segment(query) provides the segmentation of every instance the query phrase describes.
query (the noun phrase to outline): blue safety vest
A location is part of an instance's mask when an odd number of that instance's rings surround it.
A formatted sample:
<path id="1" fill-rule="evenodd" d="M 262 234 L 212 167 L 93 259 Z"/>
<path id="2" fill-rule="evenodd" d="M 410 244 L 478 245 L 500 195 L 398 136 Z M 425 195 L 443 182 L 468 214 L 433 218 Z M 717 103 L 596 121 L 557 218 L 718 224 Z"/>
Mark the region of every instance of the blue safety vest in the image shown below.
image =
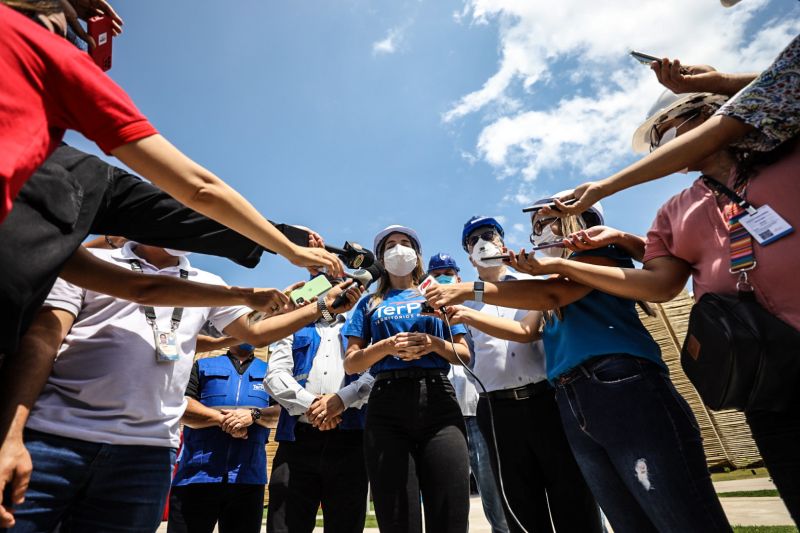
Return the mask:
<path id="1" fill-rule="evenodd" d="M 265 447 L 269 434 L 269 429 L 255 423 L 248 428 L 248 439 L 234 438 L 217 427 L 199 429 L 185 428 L 183 446 L 178 462 L 178 468 L 172 484 L 178 486 L 196 483 L 213 483 L 224 482 L 246 484 L 266 484 L 266 454 Z M 241 376 L 227 355 L 217 356 L 198 360 L 200 402 L 205 406 L 215 408 L 264 408 L 269 406 L 269 397 L 263 383 L 267 370 L 267 364 L 255 358 Z"/>
<path id="2" fill-rule="evenodd" d="M 314 324 L 311 324 L 296 332 L 293 339 L 292 352 L 294 362 L 293 371 L 293 376 L 300 386 L 305 387 L 310 372 L 320 344 L 321 338 Z M 300 416 L 291 416 L 282 406 L 276 434 L 276 441 L 295 441 L 294 430 Z M 358 408 L 349 408 L 344 411 L 339 428 L 343 430 L 363 430 L 366 414 L 366 407 Z M 345 386 L 359 379 L 359 374 L 345 376 Z M 346 347 L 346 343 L 341 335 L 343 351 Z"/>

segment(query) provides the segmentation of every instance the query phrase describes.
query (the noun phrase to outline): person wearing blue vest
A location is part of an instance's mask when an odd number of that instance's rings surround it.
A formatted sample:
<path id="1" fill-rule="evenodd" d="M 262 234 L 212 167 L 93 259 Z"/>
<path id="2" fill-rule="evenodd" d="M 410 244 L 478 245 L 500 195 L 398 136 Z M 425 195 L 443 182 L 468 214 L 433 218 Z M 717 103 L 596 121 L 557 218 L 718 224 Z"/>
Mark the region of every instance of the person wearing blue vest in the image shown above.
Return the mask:
<path id="1" fill-rule="evenodd" d="M 728 532 L 732 531 L 711 482 L 698 425 L 690 408 L 673 386 L 658 346 L 639 318 L 633 300 L 610 295 L 562 276 L 548 278 L 439 285 L 425 292 L 431 307 L 439 308 L 478 299 L 489 304 L 542 311 L 539 333 L 544 345 L 547 378 L 554 387 L 556 401 L 566 437 L 588 485 L 616 533 L 634 533 L 664 531 L 694 533 Z M 524 211 L 531 212 L 531 243 L 548 255 L 590 264 L 633 268 L 631 255 L 623 246 L 611 245 L 584 252 L 571 253 L 563 247 L 565 236 L 602 223 L 602 209 L 597 205 L 581 216 L 544 214 L 542 207 L 552 204 L 553 197 L 543 198 Z M 529 274 L 538 274 L 536 257 L 521 252 L 508 252 L 511 267 Z M 493 335 L 500 336 L 503 328 L 494 328 Z"/>
<path id="2" fill-rule="evenodd" d="M 361 300 L 352 313 L 343 331 L 349 342 L 344 367 L 349 375 L 369 369 L 376 379 L 370 396 L 364 433 L 365 457 L 379 528 L 384 533 L 417 533 L 422 530 L 421 502 L 424 508 L 426 531 L 440 533 L 466 533 L 468 529 L 469 499 L 469 468 L 465 425 L 452 385 L 446 375 L 451 364 L 469 363 L 470 357 L 463 326 L 454 326 L 449 332 L 441 319 L 423 312 L 424 299 L 417 288 L 424 276 L 420 242 L 415 230 L 394 224 L 379 232 L 375 239 L 374 250 L 386 268 L 375 293 Z"/>
<path id="3" fill-rule="evenodd" d="M 282 406 L 275 439 L 280 442 L 272 466 L 269 488 L 270 495 L 266 529 L 270 533 L 311 533 L 315 528 L 317 512 L 321 504 L 326 533 L 358 533 L 364 529 L 367 499 L 367 480 L 363 447 L 363 432 L 367 399 L 370 393 L 374 379 L 370 374 L 346 375 L 343 364 L 345 343 L 341 333 L 345 319 L 340 315 L 331 320 L 321 317 L 288 337 L 272 344 L 269 368 L 265 382 L 268 392 Z M 340 312 L 347 310 L 355 304 L 354 300 Z"/>
<path id="4" fill-rule="evenodd" d="M 269 397 L 263 384 L 268 364 L 254 357 L 254 347 L 248 343 L 230 347 L 226 354 L 197 360 L 194 364 L 185 396 L 205 407 L 226 414 L 245 416 L 249 427 L 233 435 L 218 427 L 184 428 L 182 448 L 170 498 L 170 518 L 168 527 L 169 533 L 211 531 L 218 521 L 221 531 L 260 531 L 266 478 L 266 445 L 270 431 L 266 426 L 270 413 L 274 417 L 275 408 L 269 408 Z M 184 416 L 185 421 L 197 410 L 193 401 Z"/>

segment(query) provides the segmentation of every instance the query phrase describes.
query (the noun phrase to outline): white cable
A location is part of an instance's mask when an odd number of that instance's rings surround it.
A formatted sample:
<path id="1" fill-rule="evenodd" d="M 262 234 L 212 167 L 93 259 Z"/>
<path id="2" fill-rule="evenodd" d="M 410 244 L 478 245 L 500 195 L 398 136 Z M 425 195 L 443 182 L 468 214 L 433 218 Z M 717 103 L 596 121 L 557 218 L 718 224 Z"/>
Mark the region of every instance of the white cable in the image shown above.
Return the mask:
<path id="1" fill-rule="evenodd" d="M 449 336 L 452 350 L 456 358 L 468 373 L 478 384 L 486 396 L 488 406 L 491 431 L 491 437 L 493 442 L 498 471 L 499 487 L 503 501 L 511 516 L 523 533 L 528 533 L 513 511 L 509 503 L 504 488 L 501 463 L 499 451 L 499 444 L 497 440 L 495 428 L 492 404 L 492 400 L 480 379 L 474 373 L 460 356 L 455 348 L 452 332 L 447 314 L 442 309 L 441 313 L 447 326 Z"/>

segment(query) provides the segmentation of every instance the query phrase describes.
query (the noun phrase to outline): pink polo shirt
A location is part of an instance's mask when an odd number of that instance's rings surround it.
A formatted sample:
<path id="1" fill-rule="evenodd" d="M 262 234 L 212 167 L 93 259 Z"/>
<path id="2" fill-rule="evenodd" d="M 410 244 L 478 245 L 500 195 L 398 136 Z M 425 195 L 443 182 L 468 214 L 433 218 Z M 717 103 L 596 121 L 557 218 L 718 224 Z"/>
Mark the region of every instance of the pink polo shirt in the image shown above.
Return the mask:
<path id="1" fill-rule="evenodd" d="M 729 272 L 730 261 L 729 232 L 721 208 L 727 201 L 726 197 L 717 198 L 699 178 L 693 185 L 674 196 L 661 207 L 647 235 L 644 262 L 663 256 L 671 256 L 684 260 L 690 265 L 695 301 L 707 292 L 735 293 L 737 277 Z M 800 142 L 792 152 L 776 163 L 762 170 L 750 181 L 745 198 L 757 208 L 767 203 L 794 228 L 794 232 L 766 246 L 760 246 L 753 240 L 757 266 L 750 274 L 750 281 L 754 288 L 757 299 L 765 308 L 795 328 L 800 329 L 800 226 Z"/>

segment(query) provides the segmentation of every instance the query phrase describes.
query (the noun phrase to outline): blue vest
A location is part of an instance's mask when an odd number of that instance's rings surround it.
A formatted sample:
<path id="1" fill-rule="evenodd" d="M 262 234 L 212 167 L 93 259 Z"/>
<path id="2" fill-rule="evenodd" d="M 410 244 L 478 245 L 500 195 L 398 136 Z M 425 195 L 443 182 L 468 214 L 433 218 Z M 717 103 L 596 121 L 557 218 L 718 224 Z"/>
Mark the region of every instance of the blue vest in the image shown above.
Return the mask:
<path id="1" fill-rule="evenodd" d="M 215 483 L 224 482 L 246 484 L 266 484 L 266 454 L 265 447 L 269 434 L 269 429 L 255 423 L 248 428 L 248 439 L 234 438 L 217 427 L 198 429 L 184 428 L 184 440 L 173 485 L 179 486 L 197 483 Z M 203 359 L 198 360 L 200 402 L 206 406 L 216 408 L 264 408 L 269 406 L 269 397 L 264 388 L 263 382 L 267 371 L 267 364 L 255 358 L 241 376 L 227 355 Z"/>
<path id="2" fill-rule="evenodd" d="M 307 382 L 309 373 L 321 342 L 321 338 L 314 324 L 310 324 L 294 334 L 292 352 L 294 362 L 293 375 L 298 384 L 304 387 Z M 291 416 L 282 406 L 275 440 L 279 442 L 295 440 L 294 429 L 300 416 Z M 358 408 L 349 408 L 344 411 L 339 428 L 343 430 L 363 430 L 366 414 L 366 407 Z M 349 385 L 358 379 L 359 374 L 345 376 L 345 385 Z M 342 348 L 346 350 L 346 343 L 342 338 Z"/>

